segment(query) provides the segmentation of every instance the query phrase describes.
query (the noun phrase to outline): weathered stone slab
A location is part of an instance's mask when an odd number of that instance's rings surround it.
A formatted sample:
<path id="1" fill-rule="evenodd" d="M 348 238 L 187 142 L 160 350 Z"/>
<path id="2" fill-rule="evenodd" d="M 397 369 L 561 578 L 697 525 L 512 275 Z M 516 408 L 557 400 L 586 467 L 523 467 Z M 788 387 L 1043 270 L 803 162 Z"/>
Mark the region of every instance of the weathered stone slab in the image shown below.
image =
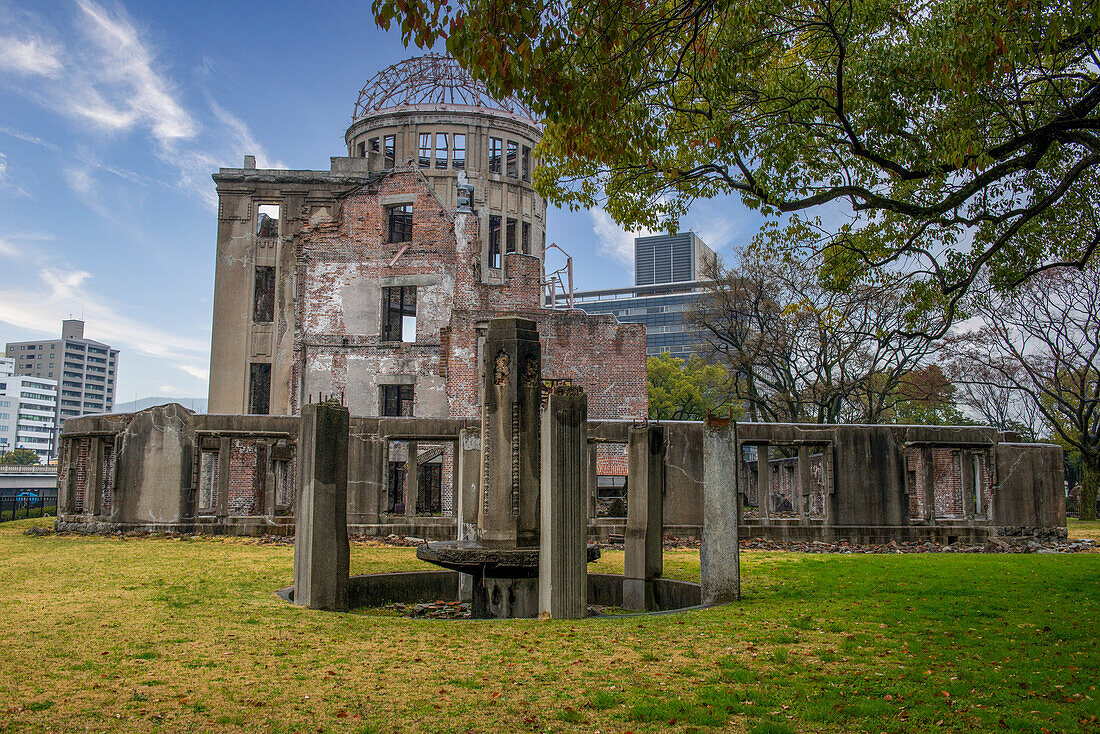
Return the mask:
<path id="1" fill-rule="evenodd" d="M 298 445 L 298 488 L 295 518 L 296 528 L 294 572 L 294 603 L 314 609 L 344 611 L 348 610 L 348 584 L 350 557 L 346 518 L 349 411 L 344 407 L 321 404 L 303 406 Z"/>

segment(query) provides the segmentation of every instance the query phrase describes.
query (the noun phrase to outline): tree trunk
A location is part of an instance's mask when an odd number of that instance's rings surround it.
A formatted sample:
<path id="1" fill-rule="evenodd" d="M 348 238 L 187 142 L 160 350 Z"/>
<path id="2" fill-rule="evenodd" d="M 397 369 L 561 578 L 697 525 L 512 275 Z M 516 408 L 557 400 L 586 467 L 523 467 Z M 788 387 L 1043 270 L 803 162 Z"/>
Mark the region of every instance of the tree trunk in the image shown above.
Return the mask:
<path id="1" fill-rule="evenodd" d="M 1100 462 L 1087 463 L 1083 464 L 1081 502 L 1079 516 L 1080 520 L 1093 520 L 1097 519 L 1096 508 L 1097 496 L 1100 489 Z"/>

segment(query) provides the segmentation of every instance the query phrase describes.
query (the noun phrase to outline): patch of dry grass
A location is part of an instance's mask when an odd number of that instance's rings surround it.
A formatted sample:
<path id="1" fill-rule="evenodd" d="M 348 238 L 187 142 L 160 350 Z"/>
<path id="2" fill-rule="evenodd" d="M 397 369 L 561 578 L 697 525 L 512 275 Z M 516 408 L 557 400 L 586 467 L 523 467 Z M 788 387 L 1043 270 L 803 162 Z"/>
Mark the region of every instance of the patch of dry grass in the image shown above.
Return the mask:
<path id="1" fill-rule="evenodd" d="M 1098 713 L 1092 673 L 1100 664 L 1092 636 L 1100 617 L 1100 557 L 1020 555 L 815 556 L 765 552 L 744 553 L 745 602 L 710 610 L 643 618 L 572 621 L 438 621 L 315 612 L 285 604 L 272 593 L 291 582 L 292 548 L 230 539 L 183 540 L 21 535 L 34 520 L 0 525 L 0 656 L 0 731 L 242 731 L 299 732 L 728 731 L 774 732 L 925 731 L 940 722 L 953 731 L 987 731 L 993 728 L 1074 730 Z M 352 550 L 352 573 L 423 569 L 413 549 L 356 546 Z M 666 553 L 668 576 L 698 578 L 698 555 L 693 550 Z M 622 552 L 609 552 L 593 570 L 621 572 Z"/>

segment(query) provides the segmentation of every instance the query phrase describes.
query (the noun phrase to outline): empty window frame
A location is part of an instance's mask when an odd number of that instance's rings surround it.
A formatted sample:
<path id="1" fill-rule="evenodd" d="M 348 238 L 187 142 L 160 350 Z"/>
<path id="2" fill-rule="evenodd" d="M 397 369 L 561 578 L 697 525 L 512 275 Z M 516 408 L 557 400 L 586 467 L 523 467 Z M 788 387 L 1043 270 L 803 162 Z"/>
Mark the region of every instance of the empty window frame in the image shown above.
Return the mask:
<path id="1" fill-rule="evenodd" d="M 405 491 L 406 467 L 404 462 L 390 461 L 388 469 L 387 494 L 387 514 L 405 514 Z"/>
<path id="2" fill-rule="evenodd" d="M 383 320 L 382 341 L 393 341 L 414 342 L 416 337 L 416 286 L 396 286 L 382 288 L 383 301 L 382 306 Z"/>
<path id="3" fill-rule="evenodd" d="M 253 322 L 258 323 L 271 323 L 273 319 L 275 288 L 275 266 L 256 266 L 254 281 L 254 301 Z"/>
<path id="4" fill-rule="evenodd" d="M 357 153 L 358 157 L 366 157 L 366 146 L 365 142 L 360 141 L 357 146 Z"/>
<path id="5" fill-rule="evenodd" d="M 265 204 L 257 206 L 257 226 L 256 230 L 257 236 L 266 238 L 277 237 L 279 233 L 279 225 L 280 209 L 279 205 Z"/>
<path id="6" fill-rule="evenodd" d="M 369 148 L 370 152 L 380 152 L 380 141 L 378 137 L 374 137 L 369 139 Z"/>
<path id="7" fill-rule="evenodd" d="M 384 162 L 385 168 L 393 168 L 396 164 L 396 135 L 387 135 L 383 137 Z"/>
<path id="8" fill-rule="evenodd" d="M 448 161 L 448 133 L 436 133 L 435 138 L 435 168 L 440 169 L 446 169 Z"/>
<path id="9" fill-rule="evenodd" d="M 507 253 L 512 253 L 516 252 L 516 235 L 517 223 L 515 219 L 509 218 L 506 223 L 506 236 L 505 240 Z"/>
<path id="10" fill-rule="evenodd" d="M 248 414 L 264 415 L 269 414 L 270 406 L 271 363 L 250 363 Z"/>
<path id="11" fill-rule="evenodd" d="M 383 417 L 412 417 L 415 393 L 413 385 L 381 385 L 380 390 L 380 412 Z"/>
<path id="12" fill-rule="evenodd" d="M 388 228 L 387 243 L 398 243 L 411 242 L 413 231 L 413 206 L 409 204 L 387 207 Z"/>
<path id="13" fill-rule="evenodd" d="M 522 149 L 521 168 L 522 172 L 522 179 L 525 181 L 531 181 L 531 149 L 527 146 L 523 146 Z"/>
<path id="14" fill-rule="evenodd" d="M 466 158 L 466 134 L 455 134 L 453 141 L 453 152 L 451 162 L 452 168 L 457 169 L 464 169 Z"/>
<path id="15" fill-rule="evenodd" d="M 518 178 L 518 144 L 513 141 L 507 141 L 507 175 L 514 178 Z"/>
<path id="16" fill-rule="evenodd" d="M 502 152 L 503 154 L 502 141 L 500 138 L 490 138 L 489 157 L 489 172 L 498 174 L 502 172 Z"/>
<path id="17" fill-rule="evenodd" d="M 526 222 L 522 222 L 521 250 L 523 254 L 531 254 L 530 247 L 530 224 Z"/>
<path id="18" fill-rule="evenodd" d="M 489 217 L 488 268 L 501 268 L 501 217 L 490 215 Z"/>
<path id="19" fill-rule="evenodd" d="M 436 462 L 419 464 L 417 468 L 418 486 L 416 515 L 442 515 L 442 463 Z"/>
<path id="20" fill-rule="evenodd" d="M 420 167 L 427 168 L 431 166 L 431 133 L 420 133 L 419 138 L 419 157 L 418 162 Z"/>

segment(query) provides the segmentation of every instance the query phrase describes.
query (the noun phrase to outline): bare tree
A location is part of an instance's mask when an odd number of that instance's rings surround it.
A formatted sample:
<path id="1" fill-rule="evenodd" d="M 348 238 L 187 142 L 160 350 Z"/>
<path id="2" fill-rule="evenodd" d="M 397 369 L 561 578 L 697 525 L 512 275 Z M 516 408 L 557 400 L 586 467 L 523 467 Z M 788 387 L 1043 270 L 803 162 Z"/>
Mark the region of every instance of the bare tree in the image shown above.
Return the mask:
<path id="1" fill-rule="evenodd" d="M 751 419 L 763 421 L 832 423 L 845 422 L 877 423 L 889 419 L 902 395 L 899 389 L 910 372 L 922 366 L 936 346 L 922 335 L 903 335 L 903 317 L 908 307 L 899 291 L 886 282 L 864 277 L 843 292 L 823 286 L 815 269 L 807 263 L 782 258 L 755 248 L 742 251 L 738 268 L 729 270 L 720 263 L 708 263 L 707 279 L 714 283 L 691 317 L 712 352 L 737 378 L 735 387 Z"/>
<path id="2" fill-rule="evenodd" d="M 1062 268 L 1042 273 L 1014 291 L 1002 295 L 988 288 L 974 298 L 974 311 L 987 323 L 983 329 L 970 335 L 964 358 L 972 364 L 970 385 L 984 385 L 988 391 L 1018 391 L 1030 397 L 1032 406 L 1063 443 L 1080 453 L 1082 464 L 1082 519 L 1094 519 L 1100 476 L 1100 269 L 1094 267 L 1081 270 Z"/>

